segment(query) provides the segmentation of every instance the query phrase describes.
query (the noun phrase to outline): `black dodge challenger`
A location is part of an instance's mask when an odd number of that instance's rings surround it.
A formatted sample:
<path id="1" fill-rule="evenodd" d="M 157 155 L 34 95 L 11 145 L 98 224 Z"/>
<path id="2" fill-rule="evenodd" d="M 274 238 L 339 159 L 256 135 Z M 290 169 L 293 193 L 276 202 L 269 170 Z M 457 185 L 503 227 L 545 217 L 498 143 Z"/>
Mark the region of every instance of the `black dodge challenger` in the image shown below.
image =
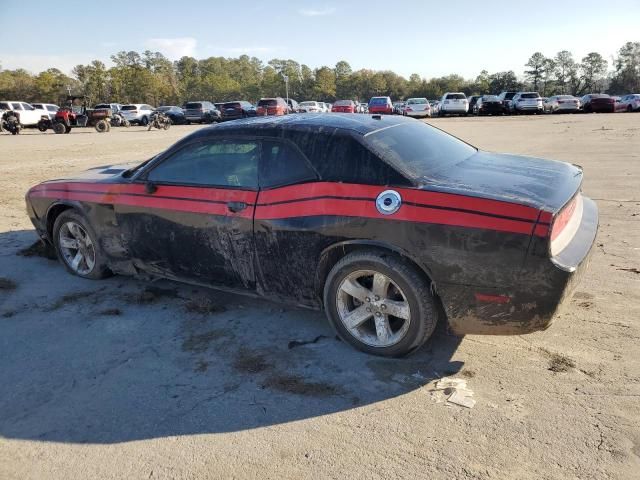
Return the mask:
<path id="1" fill-rule="evenodd" d="M 586 266 L 599 224 L 595 202 L 581 195 L 582 168 L 562 162 L 483 152 L 423 122 L 397 116 L 312 114 L 240 120 L 197 130 L 143 164 L 94 168 L 77 177 L 48 181 L 31 188 L 26 195 L 28 212 L 41 238 L 53 244 L 61 261 L 71 273 L 94 280 L 113 273 L 152 275 L 224 289 L 251 292 L 274 300 L 324 309 L 332 326 L 345 341 L 366 352 L 387 356 L 402 356 L 420 347 L 432 333 L 442 312 L 455 334 L 519 334 L 545 329 Z"/>

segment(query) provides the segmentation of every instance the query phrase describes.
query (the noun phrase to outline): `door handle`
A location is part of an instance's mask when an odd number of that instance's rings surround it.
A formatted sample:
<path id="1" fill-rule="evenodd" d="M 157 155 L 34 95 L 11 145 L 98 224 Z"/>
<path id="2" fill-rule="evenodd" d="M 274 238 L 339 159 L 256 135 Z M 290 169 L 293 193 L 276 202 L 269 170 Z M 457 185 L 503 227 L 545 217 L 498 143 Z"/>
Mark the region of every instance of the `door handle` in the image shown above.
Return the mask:
<path id="1" fill-rule="evenodd" d="M 244 202 L 227 202 L 227 206 L 229 211 L 235 213 L 236 213 L 243 210 L 247 208 L 247 204 Z"/>

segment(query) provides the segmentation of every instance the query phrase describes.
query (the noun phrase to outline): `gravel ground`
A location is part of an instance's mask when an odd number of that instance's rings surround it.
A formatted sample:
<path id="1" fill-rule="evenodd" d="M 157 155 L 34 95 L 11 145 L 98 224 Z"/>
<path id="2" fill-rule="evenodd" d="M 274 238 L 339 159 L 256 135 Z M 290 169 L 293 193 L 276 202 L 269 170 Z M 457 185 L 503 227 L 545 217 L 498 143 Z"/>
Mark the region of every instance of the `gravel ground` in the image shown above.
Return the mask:
<path id="1" fill-rule="evenodd" d="M 548 331 L 515 337 L 449 336 L 442 328 L 420 352 L 402 361 L 381 359 L 358 353 L 337 340 L 321 314 L 162 281 L 150 283 L 118 276 L 99 283 L 72 277 L 58 264 L 32 251 L 29 256 L 15 254 L 34 243 L 35 235 L 24 210 L 24 192 L 35 183 L 88 167 L 147 158 L 199 127 L 174 127 L 165 132 L 131 128 L 100 135 L 89 129 L 58 135 L 26 131 L 18 137 L 1 134 L 0 259 L 0 479 L 175 478 L 290 478 L 623 479 L 638 478 L 640 467 L 640 190 L 640 114 L 591 115 L 434 119 L 429 122 L 483 149 L 552 158 L 581 164 L 585 171 L 584 193 L 598 201 L 601 223 L 592 263 L 572 299 Z M 477 402 L 473 410 L 447 404 L 433 386 L 438 378 L 449 375 L 465 379 Z"/>

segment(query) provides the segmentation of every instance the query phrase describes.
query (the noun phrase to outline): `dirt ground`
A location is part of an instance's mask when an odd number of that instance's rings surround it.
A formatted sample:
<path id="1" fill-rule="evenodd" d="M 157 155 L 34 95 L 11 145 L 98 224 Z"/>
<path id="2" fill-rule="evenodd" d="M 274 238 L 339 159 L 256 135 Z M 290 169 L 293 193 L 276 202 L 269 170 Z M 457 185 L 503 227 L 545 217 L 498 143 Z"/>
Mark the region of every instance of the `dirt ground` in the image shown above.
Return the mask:
<path id="1" fill-rule="evenodd" d="M 152 284 L 120 276 L 96 283 L 69 276 L 57 262 L 36 255 L 16 255 L 36 240 L 22 200 L 27 188 L 41 181 L 92 166 L 146 159 L 197 127 L 172 127 L 168 132 L 116 129 L 101 135 L 89 130 L 60 135 L 26 132 L 18 137 L 0 135 L 0 441 L 0 479 L 264 478 L 605 479 L 640 479 L 640 114 L 596 114 L 534 117 L 433 119 L 433 124 L 483 149 L 559 159 L 585 167 L 584 193 L 598 202 L 601 223 L 593 262 L 571 300 L 549 330 L 525 336 L 503 337 L 471 336 L 456 339 L 441 329 L 423 349 L 408 359 L 386 360 L 360 354 L 337 340 L 320 313 L 287 308 L 267 302 L 160 281 Z M 436 379 L 448 375 L 465 379 L 477 402 L 473 410 L 447 404 L 434 388 Z"/>

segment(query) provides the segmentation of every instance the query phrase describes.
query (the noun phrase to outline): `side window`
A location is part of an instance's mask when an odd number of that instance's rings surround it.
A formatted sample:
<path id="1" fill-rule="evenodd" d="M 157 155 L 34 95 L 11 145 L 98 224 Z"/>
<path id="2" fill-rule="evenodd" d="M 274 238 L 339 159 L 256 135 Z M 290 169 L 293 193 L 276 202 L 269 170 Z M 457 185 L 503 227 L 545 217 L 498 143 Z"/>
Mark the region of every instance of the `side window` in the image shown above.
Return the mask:
<path id="1" fill-rule="evenodd" d="M 47 108 L 47 110 L 54 112 L 56 112 L 58 110 L 56 106 L 52 105 L 48 105 Z"/>
<path id="2" fill-rule="evenodd" d="M 262 141 L 262 155 L 259 174 L 261 187 L 273 187 L 293 184 L 299 182 L 313 180 L 317 179 L 317 175 L 313 170 L 304 156 L 295 148 L 289 144 L 282 142 L 267 140 Z"/>
<path id="3" fill-rule="evenodd" d="M 12 103 L 12 109 L 15 110 L 22 110 L 22 107 L 20 103 Z"/>
<path id="4" fill-rule="evenodd" d="M 318 172 L 321 180 L 326 181 L 378 185 L 411 186 L 410 182 L 390 166 L 350 136 L 337 134 L 308 132 L 289 132 L 288 136 L 302 151 L 309 159 L 313 168 Z"/>
<path id="5" fill-rule="evenodd" d="M 149 181 L 160 183 L 167 183 L 246 188 L 257 188 L 258 182 L 258 168 L 259 146 L 257 141 L 235 140 L 212 140 L 188 145 L 177 152 L 150 171 L 147 177 Z"/>

